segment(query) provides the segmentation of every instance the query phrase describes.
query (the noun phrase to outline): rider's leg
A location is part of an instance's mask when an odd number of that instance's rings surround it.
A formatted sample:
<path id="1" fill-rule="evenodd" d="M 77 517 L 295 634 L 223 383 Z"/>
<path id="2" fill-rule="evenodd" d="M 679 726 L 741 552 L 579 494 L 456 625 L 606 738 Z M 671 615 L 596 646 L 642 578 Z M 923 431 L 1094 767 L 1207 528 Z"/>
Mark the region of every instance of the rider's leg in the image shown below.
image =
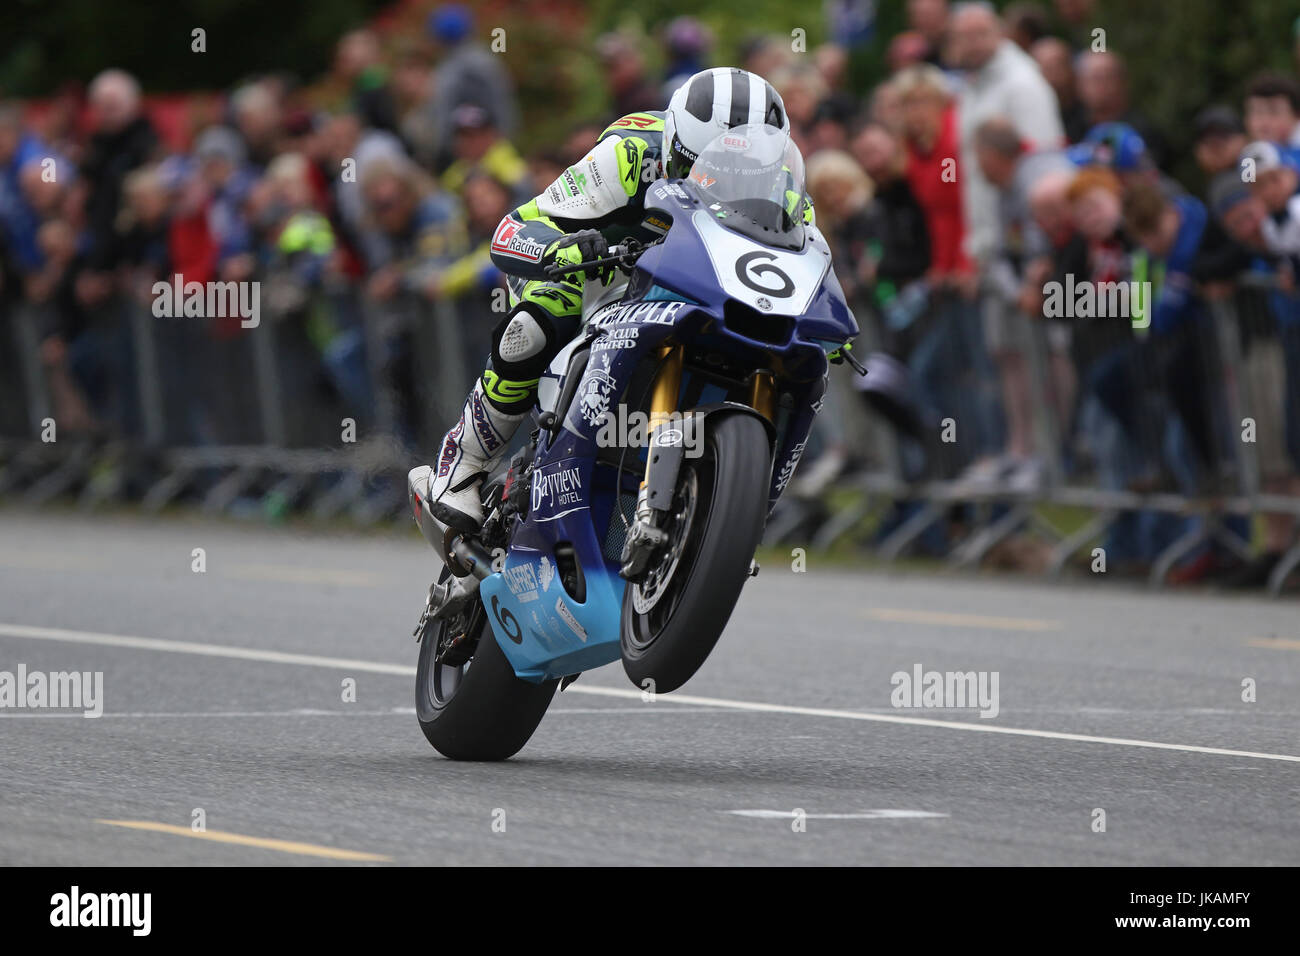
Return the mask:
<path id="1" fill-rule="evenodd" d="M 540 376 L 555 355 L 578 331 L 581 318 L 583 279 L 577 276 L 558 282 L 531 281 L 521 285 L 514 306 L 494 332 L 490 362 L 466 400 L 461 416 L 441 442 L 439 455 L 429 480 L 430 509 L 436 518 L 459 531 L 473 532 L 481 526 L 483 518 L 479 492 L 481 481 L 497 467 L 520 423 L 534 405 Z"/>

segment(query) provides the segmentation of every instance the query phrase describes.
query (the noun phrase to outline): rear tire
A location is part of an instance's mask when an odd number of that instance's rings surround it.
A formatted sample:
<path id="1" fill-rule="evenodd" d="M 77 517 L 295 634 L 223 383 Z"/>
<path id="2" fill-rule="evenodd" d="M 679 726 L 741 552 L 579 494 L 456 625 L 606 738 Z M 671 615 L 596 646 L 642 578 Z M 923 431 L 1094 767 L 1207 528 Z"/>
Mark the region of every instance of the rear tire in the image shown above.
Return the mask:
<path id="1" fill-rule="evenodd" d="M 680 688 L 703 664 L 724 630 L 740 594 L 764 528 L 771 471 L 770 444 L 765 426 L 749 414 L 730 414 L 709 425 L 705 455 L 684 461 L 678 483 L 678 500 L 694 483 L 696 499 L 680 558 L 657 603 L 646 613 L 638 612 L 634 585 L 625 588 L 620 644 L 625 672 L 636 686 L 662 694 Z"/>
<path id="2" fill-rule="evenodd" d="M 495 638 L 480 604 L 471 615 L 471 626 L 479 631 L 473 657 L 459 668 L 436 662 L 436 652 L 449 622 L 438 622 L 422 638 L 417 668 L 416 707 L 420 727 L 431 745 L 448 759 L 468 761 L 498 761 L 510 758 L 525 745 L 544 716 L 559 682 L 553 679 L 536 685 L 517 677 Z"/>

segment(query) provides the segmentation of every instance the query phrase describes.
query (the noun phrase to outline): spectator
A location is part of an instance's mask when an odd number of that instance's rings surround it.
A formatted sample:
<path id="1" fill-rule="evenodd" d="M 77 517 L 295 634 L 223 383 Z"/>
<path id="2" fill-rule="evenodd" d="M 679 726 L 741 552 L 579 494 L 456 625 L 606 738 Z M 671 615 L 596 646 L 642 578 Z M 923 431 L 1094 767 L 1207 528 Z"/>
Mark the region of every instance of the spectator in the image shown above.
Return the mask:
<path id="1" fill-rule="evenodd" d="M 1185 194 L 1170 199 L 1157 185 L 1145 184 L 1131 189 L 1124 201 L 1125 228 L 1135 241 L 1134 280 L 1150 282 L 1151 295 L 1144 306 L 1149 322 L 1149 334 L 1142 344 L 1144 365 L 1177 419 L 1166 423 L 1160 447 L 1164 449 L 1165 460 L 1184 494 L 1191 495 L 1207 490 L 1219 459 L 1215 412 L 1222 404 L 1213 335 L 1202 300 L 1196 293 L 1198 256 L 1208 218 L 1202 202 Z M 1176 581 L 1192 580 L 1215 569 L 1220 559 L 1216 550 L 1205 548 L 1170 577 Z M 1132 405 L 1110 409 L 1133 441 L 1142 440 L 1144 430 L 1132 420 L 1139 417 Z M 1238 533 L 1249 536 L 1243 522 L 1236 518 L 1230 522 Z M 1202 518 L 1188 520 L 1186 530 L 1197 527 Z"/>
<path id="2" fill-rule="evenodd" d="M 69 165 L 53 155 L 49 148 L 36 136 L 24 129 L 21 108 L 15 104 L 0 104 L 0 240 L 8 254 L 8 259 L 21 273 L 30 274 L 40 269 L 43 263 L 37 240 L 40 218 L 23 194 L 20 179 L 21 171 L 33 163 L 38 170 L 45 158 L 54 159 L 54 174 L 66 181 L 72 178 L 73 172 Z"/>
<path id="3" fill-rule="evenodd" d="M 1212 106 L 1201 111 L 1196 117 L 1194 132 L 1194 155 L 1198 165 L 1208 181 L 1220 173 L 1236 168 L 1238 156 L 1247 144 L 1244 127 L 1232 107 Z"/>
<path id="4" fill-rule="evenodd" d="M 1056 422 L 1063 435 L 1073 415 L 1077 385 L 1075 368 L 1071 355 L 1072 336 L 1069 323 L 1059 318 L 1050 318 L 1043 315 L 1043 284 L 1054 274 L 1056 263 L 1075 236 L 1069 197 L 1069 189 L 1075 177 L 1075 170 L 1058 169 L 1044 173 L 1029 187 L 1027 199 L 1030 214 L 1037 232 L 1047 243 L 1042 256 L 1026 260 L 1018 306 L 1024 314 L 1042 321 L 1048 350 L 1049 374 L 1048 388 L 1056 415 Z"/>
<path id="5" fill-rule="evenodd" d="M 1237 169 L 1238 156 L 1246 144 L 1244 130 L 1236 112 L 1229 107 L 1213 106 L 1201 111 L 1196 118 L 1194 152 L 1197 164 L 1209 184 L 1219 176 L 1225 174 L 1240 180 Z M 1248 251 L 1225 231 L 1218 215 L 1211 214 L 1206 227 L 1199 256 L 1199 271 L 1204 281 L 1212 283 L 1206 290 L 1210 295 L 1221 298 L 1231 292 L 1231 280 L 1249 267 L 1251 257 Z"/>
<path id="6" fill-rule="evenodd" d="M 897 84 L 889 81 L 877 86 L 871 97 L 868 112 L 869 119 L 885 126 L 896 134 L 900 134 L 903 129 L 901 98 Z"/>
<path id="7" fill-rule="evenodd" d="M 1288 259 L 1294 275 L 1300 276 L 1300 196 L 1296 193 L 1300 185 L 1300 162 L 1291 154 L 1272 143 L 1256 142 L 1248 145 L 1241 155 L 1242 164 L 1249 163 L 1253 168 L 1252 191 L 1259 196 L 1269 214 L 1260 227 L 1268 248 L 1273 254 Z"/>
<path id="8" fill-rule="evenodd" d="M 527 166 L 511 143 L 503 137 L 493 124 L 489 113 L 479 106 L 467 104 L 457 108 L 452 124 L 454 129 L 453 152 L 455 159 L 442 176 L 444 188 L 458 195 L 471 170 L 479 168 L 508 186 L 521 203 L 533 197 Z"/>
<path id="9" fill-rule="evenodd" d="M 1143 139 L 1155 165 L 1163 169 L 1168 158 L 1164 141 L 1144 116 L 1131 107 L 1126 67 L 1121 57 L 1113 52 L 1090 52 L 1082 55 L 1076 65 L 1078 95 L 1086 111 L 1087 125 L 1091 128 L 1103 123 L 1123 123 L 1133 128 Z"/>
<path id="10" fill-rule="evenodd" d="M 1007 454 L 1011 457 L 1008 479 L 1013 487 L 1030 488 L 1036 486 L 1043 473 L 1043 460 L 1031 458 L 1034 449 L 1032 400 L 1026 355 L 1030 342 L 1026 316 L 1018 307 L 1024 299 L 1025 269 L 1029 263 L 1041 260 L 1050 254 L 1049 240 L 1040 232 L 1030 210 L 1030 193 L 1035 183 L 1048 173 L 1070 170 L 1073 165 L 1059 152 L 1029 153 L 1010 119 L 995 116 L 977 127 L 974 138 L 975 154 L 982 173 L 996 191 L 998 206 L 996 253 L 989 261 L 986 276 L 990 293 L 985 302 L 985 338 L 1001 380 L 1003 406 L 1007 421 Z"/>
<path id="11" fill-rule="evenodd" d="M 1093 31 L 1096 27 L 1096 20 L 1094 16 L 1094 0 L 1055 0 L 1056 17 L 1060 25 L 1059 32 L 1064 34 L 1067 40 L 1075 50 L 1089 47 L 1093 40 Z"/>
<path id="12" fill-rule="evenodd" d="M 1212 210 L 1230 237 L 1251 255 L 1250 272 L 1271 277 L 1278 284 L 1266 294 L 1267 311 L 1275 321 L 1275 337 L 1266 329 L 1246 327 L 1241 383 L 1248 394 L 1246 410 L 1255 423 L 1260 484 L 1264 491 L 1282 495 L 1300 495 L 1300 302 L 1296 299 L 1293 276 L 1270 254 L 1262 227 L 1269 216 L 1262 199 L 1243 183 L 1235 171 L 1221 173 L 1210 187 Z M 1257 587 L 1266 584 L 1278 561 L 1294 541 L 1295 521 L 1289 515 L 1263 515 L 1263 538 L 1259 554 L 1224 581 L 1231 587 Z M 1278 390 L 1283 398 L 1280 408 L 1275 401 Z"/>
<path id="13" fill-rule="evenodd" d="M 610 92 L 613 119 L 635 112 L 662 109 L 667 101 L 662 92 L 648 77 L 640 44 L 632 37 L 619 33 L 607 33 L 596 41 L 596 51 L 601 64 L 603 78 Z"/>
<path id="14" fill-rule="evenodd" d="M 741 42 L 739 54 L 741 68 L 767 78 L 791 65 L 794 60 L 787 38 L 778 36 L 753 36 Z"/>
<path id="15" fill-rule="evenodd" d="M 380 422 L 390 423 L 396 435 L 407 444 L 415 443 L 422 405 L 416 386 L 420 372 L 413 341 L 425 312 L 416 310 L 415 305 L 439 296 L 443 272 L 464 252 L 464 233 L 454 198 L 436 189 L 435 184 L 406 158 L 380 157 L 368 162 L 360 182 L 366 212 L 364 245 L 370 274 L 365 287 L 372 306 L 366 317 L 373 329 L 369 339 L 380 353 L 371 359 L 371 367 L 379 370 L 374 384 Z M 450 365 L 458 369 L 465 364 L 465 356 L 458 354 Z"/>
<path id="16" fill-rule="evenodd" d="M 856 299 L 862 286 L 873 278 L 874 263 L 868 254 L 868 244 L 879 243 L 879 229 L 870 211 L 873 183 L 852 155 L 840 150 L 823 150 L 810 157 L 807 166 L 807 187 L 818 213 L 818 226 L 831 245 L 836 271 L 846 294 L 851 300 Z"/>
<path id="17" fill-rule="evenodd" d="M 877 235 L 868 242 L 864 262 L 856 267 L 859 281 L 872 283 L 873 305 L 885 317 L 889 336 L 897 337 L 905 333 L 925 308 L 928 295 L 924 280 L 931 263 L 931 250 L 924 212 L 914 196 L 905 174 L 907 157 L 896 135 L 887 126 L 870 121 L 860 129 L 852 140 L 852 152 L 875 185 L 874 205 Z M 901 354 L 906 350 L 895 344 L 893 351 Z"/>
<path id="18" fill-rule="evenodd" d="M 1035 3 L 1023 2 L 1016 2 L 1008 5 L 1003 14 L 1007 37 L 1025 52 L 1030 53 L 1033 46 L 1042 39 L 1047 38 L 1050 32 L 1049 18 L 1044 8 Z"/>
<path id="19" fill-rule="evenodd" d="M 435 168 L 442 168 L 451 162 L 452 117 L 457 107 L 467 104 L 479 105 L 488 112 L 495 127 L 508 137 L 515 135 L 519 122 L 514 87 L 501 57 L 472 39 L 472 16 L 468 8 L 460 4 L 445 4 L 431 13 L 427 22 L 427 30 L 439 49 L 441 55 L 433 77 L 433 95 L 429 108 L 436 132 L 440 160 Z"/>
<path id="20" fill-rule="evenodd" d="M 818 109 L 828 92 L 819 72 L 810 64 L 803 63 L 779 72 L 769 79 L 782 97 L 791 126 L 791 134 L 797 146 L 806 154 L 812 154 L 815 144 L 810 138 Z"/>
<path id="21" fill-rule="evenodd" d="M 432 71 L 422 51 L 409 47 L 401 53 L 392 80 L 393 99 L 397 114 L 397 133 L 410 150 L 413 157 L 424 167 L 432 168 L 438 152 L 437 130 L 430 112 L 433 95 Z"/>
<path id="22" fill-rule="evenodd" d="M 667 62 L 661 96 L 665 103 L 682 83 L 706 67 L 706 60 L 714 41 L 711 31 L 694 16 L 679 16 L 670 21 L 664 30 L 663 41 Z"/>
<path id="23" fill-rule="evenodd" d="M 928 287 L 933 301 L 931 322 L 909 360 L 926 403 L 935 420 L 961 412 L 967 427 L 961 448 L 944 447 L 945 453 L 960 456 L 943 461 L 942 467 L 950 471 L 967 461 L 985 456 L 998 444 L 995 400 L 990 389 L 992 373 L 984 346 L 977 303 L 978 276 L 964 249 L 965 229 L 961 184 L 966 171 L 959 158 L 957 111 L 942 73 L 930 65 L 918 65 L 901 72 L 893 81 L 899 88 L 908 158 L 907 180 L 925 214 L 931 249 Z"/>
<path id="24" fill-rule="evenodd" d="M 896 73 L 911 65 L 928 62 L 927 58 L 930 54 L 931 48 L 923 35 L 916 31 L 905 31 L 898 34 L 891 40 L 886 53 L 886 61 L 891 74 Z"/>
<path id="25" fill-rule="evenodd" d="M 98 75 L 90 86 L 90 99 L 93 130 L 82 168 L 86 192 L 85 213 L 90 245 L 88 281 L 82 284 L 82 293 L 88 302 L 101 302 L 110 291 L 102 272 L 113 265 L 114 226 L 120 209 L 122 184 L 130 171 L 145 164 L 153 155 L 158 144 L 152 125 L 143 114 L 140 87 L 133 77 L 121 70 L 108 70 Z"/>
<path id="26" fill-rule="evenodd" d="M 921 36 L 925 40 L 926 48 L 921 61 L 937 67 L 943 65 L 944 49 L 947 36 L 949 13 L 947 0 L 907 0 L 907 16 L 908 28 Z"/>
<path id="27" fill-rule="evenodd" d="M 256 171 L 263 170 L 280 150 L 283 133 L 283 111 L 274 84 L 265 79 L 242 86 L 232 97 L 231 108 L 235 126 L 243 141 L 245 158 Z"/>
<path id="28" fill-rule="evenodd" d="M 389 81 L 387 70 L 383 63 L 379 40 L 371 30 L 361 29 L 345 34 L 337 44 L 334 71 L 348 88 L 352 107 L 366 127 L 398 133 L 398 119 L 396 103 Z"/>
<path id="29" fill-rule="evenodd" d="M 207 218 L 210 232 L 216 242 L 218 270 L 222 279 L 240 281 L 251 278 L 255 267 L 252 233 L 249 222 L 245 215 L 244 204 L 257 177 L 255 171 L 248 164 L 244 146 L 239 136 L 227 127 L 210 127 L 196 141 L 194 152 L 199 175 L 208 192 Z"/>
<path id="30" fill-rule="evenodd" d="M 1256 76 L 1247 87 L 1243 107 L 1245 131 L 1251 140 L 1279 143 L 1292 147 L 1300 147 L 1300 84 L 1290 77 L 1272 73 L 1264 73 Z"/>
<path id="31" fill-rule="evenodd" d="M 329 119 L 321 134 L 321 153 L 325 160 L 332 207 L 334 214 L 333 222 L 337 237 L 358 254 L 363 261 L 366 257 L 364 247 L 367 231 L 364 227 L 365 211 L 359 183 L 363 179 L 370 164 L 381 160 L 396 161 L 404 159 L 406 155 L 401 143 L 391 133 L 365 128 L 354 114 L 342 114 Z"/>
<path id="32" fill-rule="evenodd" d="M 1184 192 L 1181 185 L 1158 169 L 1142 136 L 1131 126 L 1125 123 L 1109 122 L 1092 128 L 1081 143 L 1069 148 L 1066 153 L 1077 165 L 1086 166 L 1093 165 L 1106 167 L 1117 174 L 1126 192 L 1137 185 L 1157 185 L 1173 198 Z"/>
<path id="33" fill-rule="evenodd" d="M 998 115 L 1009 120 L 1028 149 L 1055 149 L 1063 145 L 1063 134 L 1054 94 L 1030 57 L 1002 35 L 1000 22 L 990 7 L 972 3 L 956 6 L 951 19 L 951 59 L 967 76 L 957 105 L 961 122 L 963 200 L 968 233 L 966 252 L 981 263 L 994 255 L 996 244 L 996 196 L 975 158 L 974 133 L 982 122 Z"/>
<path id="34" fill-rule="evenodd" d="M 1078 96 L 1073 53 L 1065 42 L 1055 37 L 1045 37 L 1033 43 L 1029 52 L 1037 64 L 1044 78 L 1055 93 L 1066 140 L 1072 144 L 1082 139 L 1088 130 L 1088 115 Z"/>
<path id="35" fill-rule="evenodd" d="M 814 64 L 830 95 L 838 97 L 852 97 L 847 88 L 849 63 L 848 52 L 844 47 L 834 43 L 824 43 L 813 51 Z"/>
<path id="36" fill-rule="evenodd" d="M 438 190 L 409 160 L 381 157 L 368 164 L 361 183 L 367 217 L 369 264 L 374 271 L 368 284 L 369 295 L 381 300 L 391 299 L 403 292 L 430 294 L 436 291 L 436 275 L 462 251 L 463 239 L 454 199 Z"/>
<path id="37" fill-rule="evenodd" d="M 542 149 L 534 152 L 527 158 L 531 195 L 540 195 L 563 174 L 570 163 L 566 159 L 565 153 L 557 149 Z"/>
<path id="38" fill-rule="evenodd" d="M 954 282 L 974 274 L 963 247 L 965 224 L 961 198 L 958 138 L 956 108 L 942 73 L 933 66 L 913 66 L 899 74 L 894 82 L 900 98 L 902 128 L 907 154 L 906 174 L 911 190 L 924 212 L 931 245 L 931 275 L 940 282 Z M 973 293 L 973 285 L 965 285 Z"/>

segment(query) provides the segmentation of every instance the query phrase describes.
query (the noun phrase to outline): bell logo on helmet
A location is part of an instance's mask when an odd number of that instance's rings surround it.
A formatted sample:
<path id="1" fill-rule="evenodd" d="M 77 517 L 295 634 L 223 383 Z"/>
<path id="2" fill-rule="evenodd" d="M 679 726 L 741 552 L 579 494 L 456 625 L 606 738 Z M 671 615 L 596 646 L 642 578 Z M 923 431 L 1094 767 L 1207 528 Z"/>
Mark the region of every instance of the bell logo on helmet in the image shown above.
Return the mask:
<path id="1" fill-rule="evenodd" d="M 682 176 L 699 154 L 722 131 L 745 125 L 765 124 L 788 134 L 790 127 L 780 95 L 766 80 L 750 72 L 732 68 L 714 68 L 696 73 L 673 93 L 664 118 L 664 140 L 668 145 L 674 173 Z M 734 141 L 725 143 L 724 147 L 739 152 L 748 151 L 747 137 L 737 135 Z"/>

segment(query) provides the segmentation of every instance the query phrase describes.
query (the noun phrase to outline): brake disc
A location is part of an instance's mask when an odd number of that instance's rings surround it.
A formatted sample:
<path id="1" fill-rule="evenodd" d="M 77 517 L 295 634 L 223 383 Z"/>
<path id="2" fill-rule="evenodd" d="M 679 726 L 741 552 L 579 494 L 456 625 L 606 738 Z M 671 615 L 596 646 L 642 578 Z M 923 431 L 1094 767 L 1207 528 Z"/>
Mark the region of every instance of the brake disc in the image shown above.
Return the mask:
<path id="1" fill-rule="evenodd" d="M 642 581 L 631 585 L 633 607 L 637 614 L 646 615 L 659 603 L 672 581 L 676 572 L 693 524 L 698 498 L 698 479 L 693 469 L 687 469 L 671 514 L 664 530 L 668 533 L 669 541 L 659 564 L 648 572 Z"/>

